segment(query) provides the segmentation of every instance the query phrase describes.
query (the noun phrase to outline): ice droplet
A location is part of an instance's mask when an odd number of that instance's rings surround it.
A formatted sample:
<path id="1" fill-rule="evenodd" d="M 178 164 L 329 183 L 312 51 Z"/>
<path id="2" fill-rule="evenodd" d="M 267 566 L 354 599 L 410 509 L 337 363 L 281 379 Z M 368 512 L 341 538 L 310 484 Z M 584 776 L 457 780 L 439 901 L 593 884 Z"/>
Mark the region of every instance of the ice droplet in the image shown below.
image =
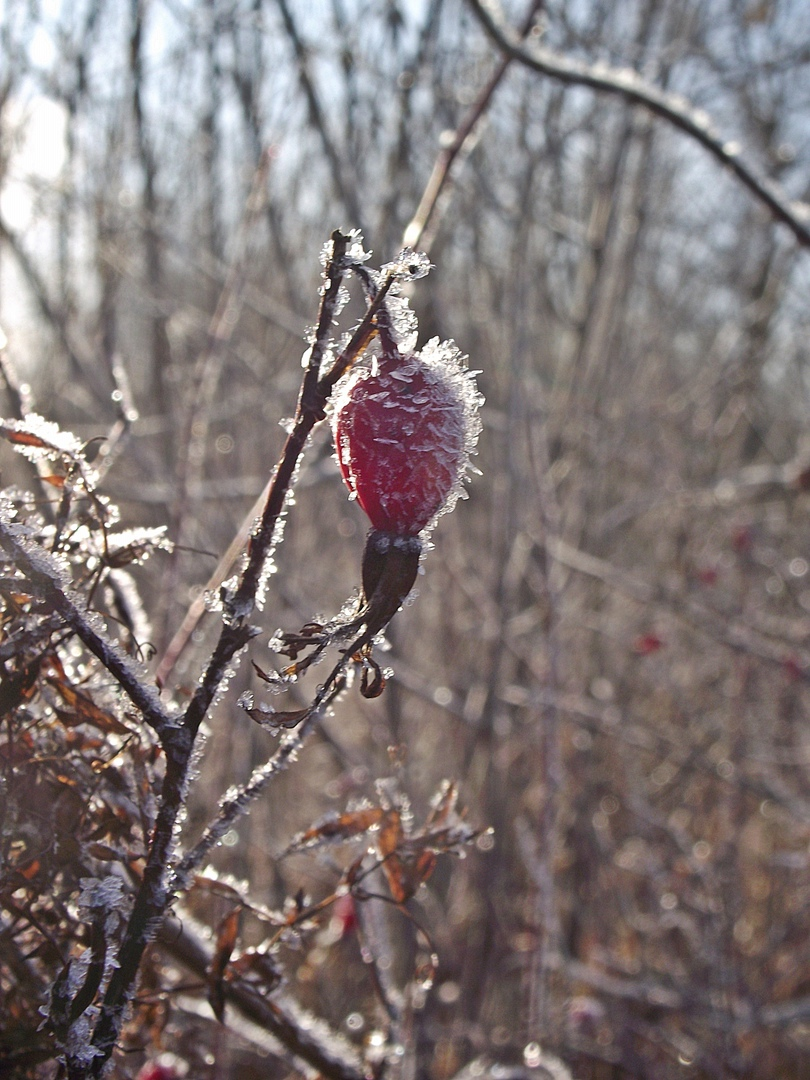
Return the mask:
<path id="1" fill-rule="evenodd" d="M 523 1055 L 524 1064 L 529 1068 L 536 1068 L 540 1065 L 542 1058 L 542 1051 L 540 1045 L 535 1040 L 527 1044 L 524 1048 Z"/>

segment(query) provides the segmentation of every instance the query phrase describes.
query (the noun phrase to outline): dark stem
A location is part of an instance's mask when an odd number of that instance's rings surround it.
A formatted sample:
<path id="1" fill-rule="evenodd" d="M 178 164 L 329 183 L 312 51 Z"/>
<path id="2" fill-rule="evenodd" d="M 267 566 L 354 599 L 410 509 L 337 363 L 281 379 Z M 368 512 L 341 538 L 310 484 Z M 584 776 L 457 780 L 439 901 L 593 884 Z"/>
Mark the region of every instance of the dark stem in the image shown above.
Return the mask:
<path id="1" fill-rule="evenodd" d="M 117 959 L 118 964 L 110 979 L 92 1040 L 93 1046 L 101 1052 L 93 1061 L 86 1074 L 91 1078 L 101 1077 L 118 1037 L 123 1017 L 145 948 L 153 939 L 171 899 L 167 879 L 175 828 L 184 800 L 192 740 L 184 729 L 175 729 L 173 738 L 167 741 L 167 760 L 158 813 L 142 882 L 137 894 Z"/>

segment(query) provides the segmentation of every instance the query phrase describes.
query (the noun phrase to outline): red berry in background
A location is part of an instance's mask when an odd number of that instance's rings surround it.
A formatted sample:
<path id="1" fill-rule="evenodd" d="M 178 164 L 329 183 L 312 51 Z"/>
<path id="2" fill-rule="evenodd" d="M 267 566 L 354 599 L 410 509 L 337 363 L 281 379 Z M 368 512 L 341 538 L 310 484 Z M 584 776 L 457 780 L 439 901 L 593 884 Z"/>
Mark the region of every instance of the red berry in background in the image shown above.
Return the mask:
<path id="1" fill-rule="evenodd" d="M 719 573 L 716 567 L 708 566 L 698 570 L 697 575 L 699 580 L 703 585 L 711 587 L 717 584 L 719 577 Z"/>
<path id="2" fill-rule="evenodd" d="M 637 637 L 633 644 L 633 651 L 638 655 L 643 656 L 650 655 L 660 650 L 665 644 L 662 638 L 652 632 L 648 632 Z"/>
<path id="3" fill-rule="evenodd" d="M 732 545 L 735 551 L 741 554 L 749 554 L 753 546 L 753 536 L 751 527 L 743 525 L 735 528 L 732 534 Z"/>
<path id="4" fill-rule="evenodd" d="M 793 656 L 789 656 L 782 663 L 783 670 L 790 682 L 797 682 L 802 681 L 806 678 L 806 673 L 799 659 Z"/>
<path id="5" fill-rule="evenodd" d="M 367 604 L 366 622 L 369 633 L 375 633 L 388 622 L 413 587 L 422 547 L 419 537 L 441 513 L 450 510 L 463 491 L 462 480 L 481 427 L 478 412 L 481 401 L 471 374 L 462 365 L 458 350 L 450 343 L 439 343 L 436 338 L 419 353 L 401 353 L 393 346 L 387 347 L 371 369 L 354 371 L 345 382 L 336 404 L 333 421 L 337 458 L 346 484 L 372 523 L 363 560 L 363 591 Z"/>
<path id="6" fill-rule="evenodd" d="M 354 899 L 349 893 L 338 898 L 334 905 L 332 919 L 340 940 L 344 940 L 352 934 L 357 926 L 357 914 Z"/>

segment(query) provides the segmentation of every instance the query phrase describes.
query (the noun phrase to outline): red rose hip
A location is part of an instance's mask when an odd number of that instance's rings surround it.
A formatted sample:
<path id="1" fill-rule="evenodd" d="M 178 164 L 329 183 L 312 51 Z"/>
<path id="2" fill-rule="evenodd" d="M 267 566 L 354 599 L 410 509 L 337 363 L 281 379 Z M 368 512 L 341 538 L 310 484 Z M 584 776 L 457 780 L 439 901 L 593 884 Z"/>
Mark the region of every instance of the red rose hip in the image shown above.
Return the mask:
<path id="1" fill-rule="evenodd" d="M 397 356 L 380 359 L 376 372 L 361 372 L 352 379 L 336 412 L 335 437 L 338 459 L 345 481 L 376 529 L 398 535 L 416 536 L 440 510 L 458 480 L 466 454 L 465 405 L 456 388 L 440 370 L 427 366 L 416 355 Z"/>
<path id="2" fill-rule="evenodd" d="M 432 341 L 420 355 L 387 349 L 372 369 L 355 372 L 347 379 L 335 409 L 333 424 L 338 461 L 347 486 L 369 518 L 373 527 L 368 539 L 363 564 L 364 593 L 369 607 L 368 624 L 386 624 L 410 590 L 417 572 L 421 546 L 418 537 L 442 511 L 451 508 L 461 492 L 463 475 L 480 429 L 478 414 L 480 399 L 471 376 L 462 366 L 454 345 Z"/>

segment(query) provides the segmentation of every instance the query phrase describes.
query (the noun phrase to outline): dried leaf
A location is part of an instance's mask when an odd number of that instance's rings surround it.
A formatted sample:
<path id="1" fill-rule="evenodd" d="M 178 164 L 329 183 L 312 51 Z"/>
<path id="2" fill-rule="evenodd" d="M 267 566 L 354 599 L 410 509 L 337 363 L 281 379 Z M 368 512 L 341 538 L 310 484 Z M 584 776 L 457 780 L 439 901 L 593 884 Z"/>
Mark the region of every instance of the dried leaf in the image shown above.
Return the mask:
<path id="1" fill-rule="evenodd" d="M 88 854 L 101 861 L 119 861 L 121 856 L 120 852 L 100 842 L 93 842 L 87 845 L 87 849 Z"/>
<path id="2" fill-rule="evenodd" d="M 383 692 L 386 686 L 386 679 L 380 666 L 371 656 L 365 656 L 363 660 L 363 666 L 361 676 L 360 688 L 362 696 L 367 699 L 373 699 L 379 697 Z"/>
<path id="3" fill-rule="evenodd" d="M 242 897 L 237 889 L 232 885 L 227 882 L 215 877 L 212 877 L 206 874 L 196 874 L 193 879 L 195 885 L 213 894 L 232 901 L 240 905 L 242 904 Z"/>
<path id="4" fill-rule="evenodd" d="M 245 708 L 244 710 L 259 726 L 272 731 L 280 728 L 292 729 L 300 725 L 312 713 L 312 706 L 301 709 L 289 711 L 278 711 L 265 707 Z"/>
<path id="5" fill-rule="evenodd" d="M 224 988 L 224 976 L 237 940 L 241 915 L 241 907 L 235 907 L 222 921 L 217 930 L 216 945 L 207 974 L 207 999 L 219 1023 L 224 1022 L 225 1003 Z"/>
<path id="6" fill-rule="evenodd" d="M 118 569 L 139 561 L 151 550 L 152 545 L 147 543 L 133 543 L 109 552 L 105 560 L 105 564 L 112 569 Z"/>
<path id="7" fill-rule="evenodd" d="M 398 903 L 403 903 L 410 899 L 433 872 L 437 861 L 434 852 L 427 850 L 421 850 L 403 855 L 394 854 L 383 863 L 383 867 L 393 899 Z"/>
<path id="8" fill-rule="evenodd" d="M 377 838 L 377 847 L 381 857 L 386 858 L 394 853 L 399 846 L 403 838 L 402 820 L 398 809 L 389 809 L 384 816 L 384 821 Z"/>
<path id="9" fill-rule="evenodd" d="M 451 816 L 457 816 L 456 809 L 458 794 L 457 784 L 453 781 L 444 781 L 439 791 L 432 801 L 431 810 L 426 823 L 428 827 L 445 824 Z"/>
<path id="10" fill-rule="evenodd" d="M 29 447 L 46 450 L 52 450 L 56 449 L 49 442 L 27 430 L 15 430 L 2 423 L 0 426 L 0 434 L 9 442 L 16 446 Z"/>
<path id="11" fill-rule="evenodd" d="M 267 950 L 250 948 L 245 950 L 240 956 L 231 962 L 231 971 L 240 976 L 252 976 L 251 981 L 253 985 L 259 984 L 265 994 L 279 986 L 282 980 L 282 973 L 273 956 Z"/>
<path id="12" fill-rule="evenodd" d="M 33 460 L 48 456 L 63 455 L 75 460 L 80 455 L 82 448 L 81 442 L 69 432 L 60 430 L 58 425 L 32 413 L 17 421 L 0 421 L 0 434 L 20 452 Z"/>
<path id="13" fill-rule="evenodd" d="M 130 729 L 110 714 L 98 707 L 89 696 L 78 690 L 65 680 L 52 676 L 46 680 L 57 692 L 62 699 L 73 711 L 69 713 L 58 709 L 58 714 L 63 722 L 69 725 L 84 723 L 90 724 L 102 731 L 128 735 L 132 734 Z"/>
<path id="14" fill-rule="evenodd" d="M 26 664 L 19 670 L 10 674 L 3 670 L 3 679 L 0 685 L 0 716 L 4 716 L 32 697 L 35 691 L 40 668 L 40 660 L 34 658 L 30 663 Z"/>
<path id="15" fill-rule="evenodd" d="M 385 813 L 380 807 L 368 807 L 327 818 L 314 825 L 294 838 L 283 854 L 289 854 L 331 843 L 342 842 L 355 838 L 379 824 Z"/>
<path id="16" fill-rule="evenodd" d="M 253 661 L 251 661 L 254 670 L 260 679 L 269 684 L 276 685 L 280 682 L 279 677 L 276 673 L 269 674 L 262 669 Z"/>
<path id="17" fill-rule="evenodd" d="M 22 878 L 28 881 L 34 880 L 41 868 L 41 864 L 40 859 L 36 858 L 19 868 L 15 868 Z"/>

